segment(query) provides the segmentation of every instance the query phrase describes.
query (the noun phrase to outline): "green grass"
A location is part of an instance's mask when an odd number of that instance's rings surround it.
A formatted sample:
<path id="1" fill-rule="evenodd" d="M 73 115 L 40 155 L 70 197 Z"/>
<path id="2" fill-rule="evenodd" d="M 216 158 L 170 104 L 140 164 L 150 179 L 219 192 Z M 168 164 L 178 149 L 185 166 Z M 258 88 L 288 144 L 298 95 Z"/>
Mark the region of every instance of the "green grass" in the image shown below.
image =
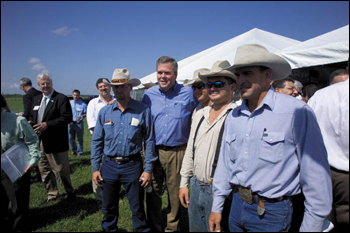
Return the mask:
<path id="1" fill-rule="evenodd" d="M 53 202 L 44 207 L 39 206 L 47 197 L 43 183 L 38 182 L 31 184 L 30 205 L 30 228 L 35 232 L 96 232 L 101 231 L 101 223 L 103 215 L 96 202 L 92 191 L 91 176 L 90 151 L 91 135 L 87 128 L 86 118 L 85 120 L 84 145 L 84 155 L 80 157 L 70 156 L 70 165 L 72 172 L 71 177 L 73 186 L 77 195 L 77 200 L 74 202 L 68 202 L 63 198 Z M 127 198 L 124 198 L 119 206 L 120 208 L 120 214 L 118 226 L 121 232 L 133 232 L 131 214 Z M 23 112 L 23 107 L 22 98 L 18 96 L 5 96 L 9 106 L 14 112 Z M 188 226 L 187 213 L 183 209 L 182 220 L 183 223 L 181 227 L 182 231 L 188 231 Z M 163 209 L 162 213 L 166 212 L 167 200 L 167 192 L 163 196 Z M 59 192 L 64 194 L 64 190 L 61 184 L 59 184 Z M 167 215 L 163 214 L 163 226 Z"/>

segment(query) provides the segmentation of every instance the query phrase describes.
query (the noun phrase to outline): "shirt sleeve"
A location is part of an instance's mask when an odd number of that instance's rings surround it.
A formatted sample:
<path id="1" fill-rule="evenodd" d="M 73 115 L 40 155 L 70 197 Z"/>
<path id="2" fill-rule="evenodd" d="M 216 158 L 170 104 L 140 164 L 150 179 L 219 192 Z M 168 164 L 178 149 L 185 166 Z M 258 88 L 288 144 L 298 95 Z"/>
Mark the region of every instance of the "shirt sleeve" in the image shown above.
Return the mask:
<path id="1" fill-rule="evenodd" d="M 95 108 L 95 106 L 93 100 L 91 100 L 87 107 L 87 115 L 86 120 L 87 118 L 88 129 L 90 129 L 94 128 L 96 124 L 96 120 L 94 116 Z"/>
<path id="2" fill-rule="evenodd" d="M 305 198 L 305 212 L 303 221 L 300 230 L 302 232 L 321 232 L 323 224 L 332 209 L 332 185 L 330 169 L 327 157 L 327 152 L 323 140 L 320 129 L 315 116 L 311 108 L 307 104 L 303 109 L 297 110 L 301 112 L 295 114 L 294 127 L 293 126 L 295 140 L 297 143 L 297 154 L 300 166 L 300 182 Z"/>
<path id="3" fill-rule="evenodd" d="M 212 209 L 212 212 L 217 213 L 222 213 L 224 205 L 225 199 L 228 197 L 232 190 L 232 188 L 229 181 L 229 177 L 228 174 L 230 174 L 228 170 L 228 166 L 227 165 L 231 163 L 229 157 L 227 156 L 230 152 L 229 149 L 230 149 L 228 144 L 227 144 L 225 140 L 228 136 L 228 127 L 229 123 L 226 119 L 225 125 L 225 129 L 222 144 L 217 167 L 215 173 L 213 183 L 213 191 L 214 197 Z"/>
<path id="4" fill-rule="evenodd" d="M 145 172 L 149 173 L 153 173 L 154 164 L 158 157 L 156 154 L 155 149 L 154 129 L 152 119 L 151 113 L 149 108 L 148 107 L 145 111 L 144 117 L 145 117 L 143 128 L 143 132 L 145 144 Z"/>
<path id="5" fill-rule="evenodd" d="M 101 110 L 99 113 L 97 123 L 96 121 L 96 126 L 92 137 L 91 146 L 91 156 L 92 172 L 94 172 L 99 171 L 101 162 L 102 161 L 102 157 L 104 146 L 104 131 L 103 127 L 104 123 L 104 119 L 103 115 L 104 111 Z"/>
<path id="6" fill-rule="evenodd" d="M 194 175 L 194 164 L 193 157 L 194 159 L 193 150 L 193 145 L 194 135 L 196 130 L 198 126 L 198 122 L 197 118 L 194 118 L 192 123 L 190 135 L 186 150 L 183 161 L 180 173 L 181 177 L 180 186 L 180 188 L 186 188 L 189 186 L 189 182 L 190 178 Z"/>
<path id="7" fill-rule="evenodd" d="M 17 122 L 19 133 L 18 131 L 19 136 L 24 142 L 28 147 L 30 156 L 31 156 L 30 165 L 36 165 L 41 156 L 41 152 L 39 144 L 39 138 L 25 118 L 21 117 L 18 117 Z"/>

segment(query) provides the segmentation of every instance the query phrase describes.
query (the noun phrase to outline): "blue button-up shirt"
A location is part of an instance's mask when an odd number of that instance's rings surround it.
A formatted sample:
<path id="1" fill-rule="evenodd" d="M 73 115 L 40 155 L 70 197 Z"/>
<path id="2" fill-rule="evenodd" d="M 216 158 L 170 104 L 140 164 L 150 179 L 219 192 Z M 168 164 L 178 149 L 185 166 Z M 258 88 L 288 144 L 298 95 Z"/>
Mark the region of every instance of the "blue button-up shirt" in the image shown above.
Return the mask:
<path id="1" fill-rule="evenodd" d="M 327 153 L 319 127 L 312 109 L 305 103 L 292 97 L 276 93 L 271 88 L 260 106 L 251 113 L 248 108 L 245 101 L 227 117 L 221 153 L 213 184 L 214 200 L 212 211 L 218 213 L 222 211 L 223 203 L 235 184 L 249 188 L 263 197 L 274 198 L 299 194 L 302 190 L 306 198 L 305 204 L 306 210 L 300 231 L 321 231 L 323 222 L 330 212 L 332 205 L 332 187 L 329 163 L 327 159 Z"/>
<path id="2" fill-rule="evenodd" d="M 156 145 L 177 146 L 187 144 L 190 132 L 192 114 L 198 103 L 194 96 L 191 88 L 176 83 L 174 87 L 167 92 L 165 92 L 158 86 L 153 87 L 146 91 L 142 101 L 151 108 L 151 111 L 155 128 L 155 137 Z"/>
<path id="3" fill-rule="evenodd" d="M 87 113 L 87 106 L 85 102 L 81 100 L 78 100 L 76 103 L 74 100 L 70 100 L 71 107 L 72 109 L 73 117 L 73 121 L 78 123 L 82 121 L 83 121 L 84 118 L 79 118 L 81 119 L 77 120 L 77 117 Z"/>
<path id="4" fill-rule="evenodd" d="M 143 142 L 145 142 L 145 172 L 152 173 L 153 169 L 153 165 L 157 158 L 154 141 L 152 117 L 149 108 L 141 102 L 132 99 L 123 113 L 118 106 L 116 100 L 112 105 L 108 105 L 102 108 L 99 113 L 91 144 L 91 151 L 92 155 L 91 160 L 93 172 L 98 171 L 100 162 L 102 161 L 102 153 L 113 158 L 114 156 L 121 157 L 133 155 L 140 153 L 142 149 Z"/>

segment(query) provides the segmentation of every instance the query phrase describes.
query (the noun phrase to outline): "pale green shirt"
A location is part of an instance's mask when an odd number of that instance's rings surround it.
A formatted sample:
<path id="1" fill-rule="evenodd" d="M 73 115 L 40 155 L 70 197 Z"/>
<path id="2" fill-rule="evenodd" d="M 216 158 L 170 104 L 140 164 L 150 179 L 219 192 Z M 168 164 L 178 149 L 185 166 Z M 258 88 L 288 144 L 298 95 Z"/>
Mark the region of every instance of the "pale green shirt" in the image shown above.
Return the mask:
<path id="1" fill-rule="evenodd" d="M 2 110 L 1 115 L 1 146 L 4 151 L 8 150 L 10 148 L 14 145 L 21 140 L 28 146 L 29 151 L 31 158 L 30 165 L 36 165 L 38 161 L 41 156 L 41 152 L 39 146 L 39 139 L 34 131 L 31 126 L 24 117 L 18 116 L 12 113 L 7 112 Z"/>

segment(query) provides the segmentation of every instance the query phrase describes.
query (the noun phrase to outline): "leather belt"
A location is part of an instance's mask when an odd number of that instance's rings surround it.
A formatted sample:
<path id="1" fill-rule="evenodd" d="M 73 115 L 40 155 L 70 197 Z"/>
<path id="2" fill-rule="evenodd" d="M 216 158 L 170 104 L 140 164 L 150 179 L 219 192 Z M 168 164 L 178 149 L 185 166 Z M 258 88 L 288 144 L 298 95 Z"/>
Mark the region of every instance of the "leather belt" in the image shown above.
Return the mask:
<path id="1" fill-rule="evenodd" d="M 110 156 L 108 157 L 110 161 L 113 161 L 119 164 L 120 165 L 128 163 L 133 160 L 137 158 L 137 157 L 141 157 L 141 155 L 139 152 L 138 154 L 122 157 L 115 156 L 111 157 Z"/>
<path id="2" fill-rule="evenodd" d="M 171 150 L 182 147 L 185 145 L 175 146 L 168 146 L 162 145 L 158 145 L 157 144 L 156 149 L 166 150 L 165 151 Z"/>
<path id="3" fill-rule="evenodd" d="M 272 203 L 280 202 L 290 198 L 291 197 L 285 196 L 284 196 L 276 198 L 268 198 L 264 197 L 252 192 L 251 189 L 240 186 L 236 187 L 234 191 L 234 192 L 238 192 L 242 200 L 248 204 L 259 203 L 259 200 L 263 202 Z"/>

